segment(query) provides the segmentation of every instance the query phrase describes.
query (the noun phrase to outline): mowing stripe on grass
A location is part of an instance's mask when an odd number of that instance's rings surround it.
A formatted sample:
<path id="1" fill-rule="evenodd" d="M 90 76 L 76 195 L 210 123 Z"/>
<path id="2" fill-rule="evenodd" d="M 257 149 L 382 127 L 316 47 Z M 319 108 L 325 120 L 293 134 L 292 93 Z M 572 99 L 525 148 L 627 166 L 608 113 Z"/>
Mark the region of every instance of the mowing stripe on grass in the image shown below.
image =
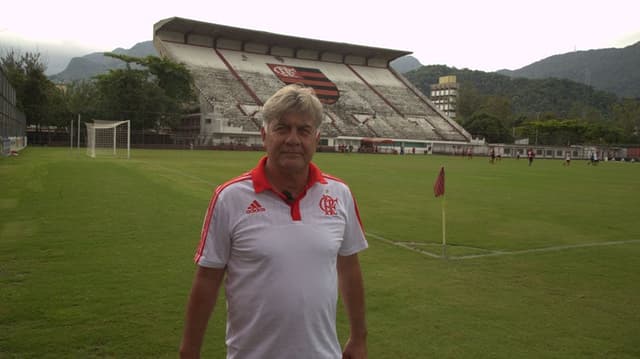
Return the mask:
<path id="1" fill-rule="evenodd" d="M 140 161 L 137 162 L 146 164 L 155 167 L 164 171 L 172 173 L 178 175 L 210 185 L 216 186 L 219 185 L 208 180 L 183 172 L 154 163 L 138 160 Z"/>

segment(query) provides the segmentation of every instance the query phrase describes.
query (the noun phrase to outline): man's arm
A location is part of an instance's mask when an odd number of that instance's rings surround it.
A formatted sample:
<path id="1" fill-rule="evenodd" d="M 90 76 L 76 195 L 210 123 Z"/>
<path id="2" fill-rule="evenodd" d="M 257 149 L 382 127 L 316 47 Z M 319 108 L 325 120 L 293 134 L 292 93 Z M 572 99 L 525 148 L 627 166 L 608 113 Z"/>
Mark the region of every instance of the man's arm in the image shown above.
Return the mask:
<path id="1" fill-rule="evenodd" d="M 209 268 L 198 266 L 192 287 L 186 312 L 184 332 L 180 350 L 180 358 L 199 358 L 204 335 L 211 313 L 215 305 L 219 289 L 225 272 L 225 268 Z"/>
<path id="2" fill-rule="evenodd" d="M 366 340 L 367 334 L 365 314 L 364 284 L 357 254 L 353 254 L 348 256 L 338 256 L 337 263 L 337 267 L 340 290 L 350 324 L 350 336 L 343 353 L 343 358 L 354 359 L 363 359 L 367 358 Z"/>

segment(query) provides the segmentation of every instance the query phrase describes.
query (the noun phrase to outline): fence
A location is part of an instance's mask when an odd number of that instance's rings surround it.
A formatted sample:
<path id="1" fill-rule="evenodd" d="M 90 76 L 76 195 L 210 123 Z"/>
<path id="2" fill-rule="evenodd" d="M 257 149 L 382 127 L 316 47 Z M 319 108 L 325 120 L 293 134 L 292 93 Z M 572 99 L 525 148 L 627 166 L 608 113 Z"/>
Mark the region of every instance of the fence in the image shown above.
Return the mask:
<path id="1" fill-rule="evenodd" d="M 16 151 L 25 147 L 27 142 L 26 135 L 26 119 L 24 114 L 16 108 L 16 95 L 15 90 L 8 80 L 3 70 L 0 67 L 0 152 L 7 157 L 12 151 Z"/>

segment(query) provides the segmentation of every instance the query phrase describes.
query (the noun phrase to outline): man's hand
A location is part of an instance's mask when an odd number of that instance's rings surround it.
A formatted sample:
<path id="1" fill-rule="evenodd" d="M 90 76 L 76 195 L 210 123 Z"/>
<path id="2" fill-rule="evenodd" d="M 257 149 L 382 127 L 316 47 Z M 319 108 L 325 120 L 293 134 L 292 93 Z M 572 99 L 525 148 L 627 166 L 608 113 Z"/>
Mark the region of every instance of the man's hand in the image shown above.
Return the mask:
<path id="1" fill-rule="evenodd" d="M 364 340 L 352 341 L 354 340 L 349 339 L 346 344 L 343 352 L 342 359 L 367 359 L 367 354 L 366 341 Z"/>

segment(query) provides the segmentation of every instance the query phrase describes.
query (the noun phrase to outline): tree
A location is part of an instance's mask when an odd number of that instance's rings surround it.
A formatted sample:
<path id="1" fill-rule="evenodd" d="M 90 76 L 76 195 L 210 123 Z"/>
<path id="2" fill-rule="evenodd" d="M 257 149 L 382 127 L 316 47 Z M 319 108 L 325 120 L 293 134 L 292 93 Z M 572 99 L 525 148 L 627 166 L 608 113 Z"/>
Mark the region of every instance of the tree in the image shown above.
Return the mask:
<path id="1" fill-rule="evenodd" d="M 622 129 L 616 126 L 599 122 L 593 123 L 582 120 L 569 120 L 548 119 L 537 121 L 530 121 L 525 123 L 519 128 L 519 132 L 533 140 L 534 144 L 549 145 L 570 145 L 579 143 L 604 144 L 613 144 L 620 143 L 624 138 Z"/>
<path id="2" fill-rule="evenodd" d="M 476 136 L 484 137 L 487 142 L 494 143 L 509 143 L 513 141 L 508 128 L 496 117 L 485 112 L 477 112 L 467 121 L 464 124 L 465 129 L 473 135 Z"/>
<path id="3" fill-rule="evenodd" d="M 188 108 L 188 104 L 195 102 L 192 77 L 184 65 L 153 56 L 143 58 L 108 53 L 104 55 L 125 61 L 127 65 L 125 69 L 112 70 L 108 73 L 96 76 L 96 85 L 98 92 L 98 108 L 108 118 L 131 120 L 132 128 L 137 129 L 149 128 L 174 127 L 180 117 Z M 132 68 L 132 64 L 141 65 L 137 68 Z"/>
<path id="4" fill-rule="evenodd" d="M 65 93 L 63 89 L 52 84 L 52 86 L 47 86 L 45 94 L 46 100 L 47 98 L 46 112 L 43 123 L 60 128 L 64 128 L 69 124 L 69 120 L 72 119 L 72 115 L 67 104 Z"/>
<path id="5" fill-rule="evenodd" d="M 9 82 L 14 88 L 16 92 L 16 105 L 22 112 L 24 108 L 22 101 L 23 97 L 22 95 L 25 79 L 25 74 L 23 70 L 23 62 L 20 55 L 13 50 L 9 51 L 0 59 L 2 67 L 6 75 Z"/>
<path id="6" fill-rule="evenodd" d="M 192 87 L 193 81 L 189 72 L 184 65 L 174 63 L 169 60 L 151 56 L 142 59 L 117 55 L 111 55 L 128 63 L 126 69 L 113 70 L 106 74 L 97 76 L 93 81 L 81 82 L 69 84 L 65 89 L 59 88 L 44 75 L 46 68 L 38 53 L 18 54 L 13 50 L 0 59 L 7 77 L 16 90 L 17 107 L 26 114 L 28 125 L 34 125 L 39 133 L 42 126 L 66 127 L 75 114 L 83 114 L 88 118 L 112 120 L 130 119 L 133 129 L 173 127 L 181 116 L 196 100 Z M 129 64 L 141 65 L 134 69 Z"/>
<path id="7" fill-rule="evenodd" d="M 93 118 L 98 117 L 98 109 L 99 93 L 95 81 L 77 81 L 67 85 L 65 93 L 65 102 L 67 105 L 69 111 L 73 114 L 82 114 L 89 118 Z"/>
<path id="8" fill-rule="evenodd" d="M 613 105 L 612 108 L 612 112 L 613 122 L 621 129 L 626 142 L 631 143 L 636 143 L 640 142 L 640 138 L 639 134 L 640 130 L 640 99 L 625 99 L 620 102 Z"/>
<path id="9" fill-rule="evenodd" d="M 621 129 L 617 127 L 613 126 L 609 126 L 601 123 L 593 123 L 589 125 L 585 134 L 585 142 L 595 144 L 613 144 L 620 143 L 623 137 L 623 133 Z"/>
<path id="10" fill-rule="evenodd" d="M 478 91 L 472 84 L 468 83 L 463 83 L 460 87 L 458 94 L 457 113 L 457 118 L 464 122 L 465 120 L 471 117 L 474 113 L 480 109 L 484 100 L 483 100 L 482 96 Z"/>
<path id="11" fill-rule="evenodd" d="M 10 82 L 16 91 L 16 106 L 26 115 L 27 125 L 34 125 L 38 134 L 43 126 L 64 126 L 67 122 L 68 111 L 65 104 L 63 91 L 55 86 L 45 75 L 46 66 L 38 53 L 27 52 L 23 54 L 19 54 L 14 51 L 10 51 L 0 60 Z"/>
<path id="12" fill-rule="evenodd" d="M 47 78 L 44 74 L 46 67 L 40 59 L 40 53 L 35 53 L 27 52 L 21 55 L 13 51 L 11 51 L 2 58 L 2 64 L 5 71 L 10 82 L 16 90 L 17 107 L 25 113 L 28 125 L 36 125 L 45 124 L 46 120 L 47 106 L 47 94 L 54 85 Z"/>
<path id="13" fill-rule="evenodd" d="M 479 111 L 482 111 L 495 117 L 507 128 L 511 128 L 514 122 L 514 117 L 512 109 L 512 104 L 510 99 L 504 96 L 485 96 L 483 102 L 480 107 Z"/>
<path id="14" fill-rule="evenodd" d="M 139 63 L 147 67 L 150 73 L 156 77 L 158 86 L 164 90 L 167 96 L 180 102 L 188 102 L 195 99 L 193 89 L 193 80 L 190 73 L 183 64 L 176 63 L 165 58 L 161 58 L 153 56 L 148 56 Z"/>
<path id="15" fill-rule="evenodd" d="M 155 122 L 165 110 L 165 104 L 158 88 L 147 80 L 148 74 L 144 70 L 118 69 L 96 77 L 96 84 L 98 91 L 98 97 L 97 106 L 99 114 L 105 119 L 114 120 L 130 120 L 132 129 L 141 129 L 153 127 Z"/>

